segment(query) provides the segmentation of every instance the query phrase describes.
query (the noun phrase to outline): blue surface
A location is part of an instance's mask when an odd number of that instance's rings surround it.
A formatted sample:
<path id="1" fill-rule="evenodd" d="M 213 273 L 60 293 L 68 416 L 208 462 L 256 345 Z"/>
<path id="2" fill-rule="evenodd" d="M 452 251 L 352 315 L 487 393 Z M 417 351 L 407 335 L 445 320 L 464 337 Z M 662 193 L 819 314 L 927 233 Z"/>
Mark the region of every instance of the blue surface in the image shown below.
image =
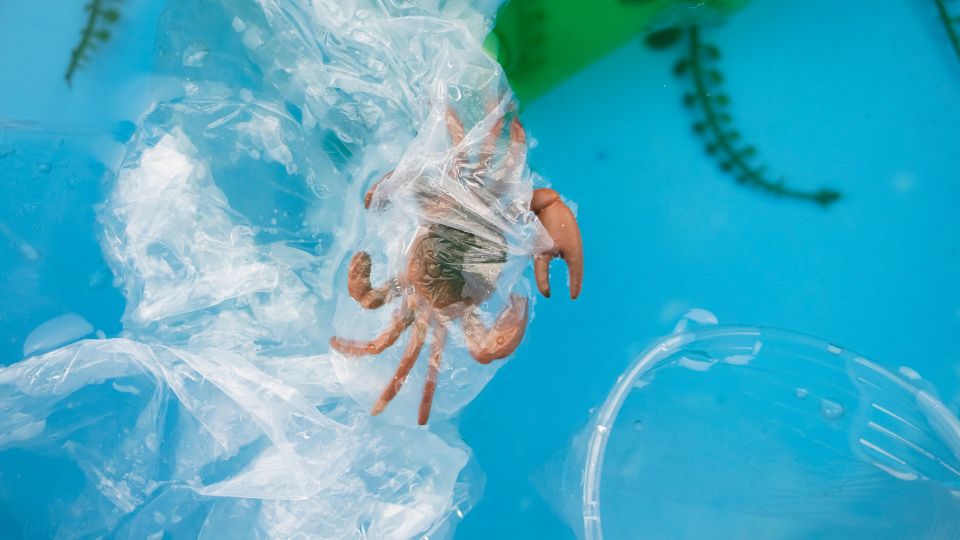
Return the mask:
<path id="1" fill-rule="evenodd" d="M 539 302 L 528 337 L 515 360 L 498 375 L 463 415 L 462 431 L 488 477 L 484 499 L 460 527 L 458 538 L 564 538 L 571 534 L 541 499 L 531 478 L 580 429 L 629 361 L 657 335 L 668 333 L 679 316 L 690 307 L 708 308 L 723 322 L 785 327 L 843 344 L 889 366 L 909 365 L 938 386 L 945 400 L 956 413 L 959 357 L 954 341 L 960 333 L 960 239 L 957 213 L 960 208 L 960 64 L 950 49 L 932 2 L 898 0 L 845 2 L 761 0 L 731 18 L 725 25 L 703 31 L 704 40 L 719 44 L 734 116 L 746 140 L 758 146 L 760 159 L 801 187 L 836 186 L 846 197 L 830 209 L 772 198 L 737 185 L 708 158 L 690 128 L 693 117 L 680 104 L 686 85 L 670 74 L 680 51 L 651 52 L 634 41 L 527 107 L 523 119 L 537 143 L 530 163 L 561 192 L 578 203 L 587 261 L 583 296 L 574 303 L 561 297 Z"/>
<path id="2" fill-rule="evenodd" d="M 631 359 L 690 307 L 708 308 L 724 322 L 786 327 L 847 345 L 888 366 L 909 365 L 938 386 L 946 403 L 957 411 L 959 354 L 952 343 L 960 333 L 960 238 L 956 216 L 960 207 L 960 106 L 960 62 L 952 55 L 932 2 L 897 0 L 848 2 L 760 0 L 703 37 L 721 47 L 733 113 L 746 139 L 758 146 L 761 159 L 799 185 L 837 187 L 846 198 L 829 210 L 767 196 L 736 185 L 704 153 L 679 98 L 687 86 L 670 74 L 679 51 L 652 52 L 632 42 L 525 109 L 527 130 L 538 143 L 530 163 L 577 205 L 586 243 L 587 271 L 583 297 L 574 303 L 560 295 L 540 302 L 523 348 L 461 417 L 460 428 L 488 478 L 484 497 L 459 527 L 457 538 L 564 538 L 572 535 L 535 488 L 542 466 L 563 451 Z M 63 312 L 78 312 L 109 335 L 118 331 L 123 298 L 101 277 L 104 267 L 95 238 L 92 204 L 101 198 L 102 164 L 115 161 L 125 127 L 150 100 L 167 92 L 163 79 L 150 76 L 153 33 L 163 2 L 131 1 L 117 37 L 68 90 L 61 77 L 83 13 L 79 0 L 50 11 L 26 0 L 15 0 L 0 7 L 0 71 L 18 75 L 0 86 L 0 220 L 9 232 L 0 236 L 0 364 L 18 360 L 24 337 L 38 324 Z M 24 241 L 40 252 L 39 263 L 23 256 Z"/>
<path id="3" fill-rule="evenodd" d="M 151 101 L 170 91 L 161 78 L 152 75 L 154 30 L 164 3 L 135 0 L 125 5 L 124 15 L 110 45 L 99 50 L 90 65 L 75 76 L 72 90 L 63 79 L 70 51 L 79 37 L 85 1 L 73 0 L 53 10 L 41 9 L 33 2 L 16 0 L 0 7 L 0 73 L 17 74 L 0 84 L 0 266 L 5 277 L 0 284 L 0 366 L 21 359 L 24 338 L 38 325 L 63 313 L 76 312 L 110 336 L 120 330 L 123 296 L 111 286 L 111 276 L 97 244 L 94 205 L 104 198 L 105 176 L 118 163 L 133 123 Z M 23 253 L 32 249 L 38 253 L 35 261 Z"/>

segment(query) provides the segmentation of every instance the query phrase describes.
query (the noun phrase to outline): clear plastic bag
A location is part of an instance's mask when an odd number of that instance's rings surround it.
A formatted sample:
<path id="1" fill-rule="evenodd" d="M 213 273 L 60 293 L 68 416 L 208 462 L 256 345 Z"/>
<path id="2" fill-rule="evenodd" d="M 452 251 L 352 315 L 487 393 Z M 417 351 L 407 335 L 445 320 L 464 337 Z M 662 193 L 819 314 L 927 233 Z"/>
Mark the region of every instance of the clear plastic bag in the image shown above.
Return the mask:
<path id="1" fill-rule="evenodd" d="M 437 104 L 431 111 L 426 124 L 399 165 L 372 189 L 366 223 L 366 233 L 358 248 L 371 259 L 372 283 L 389 288 L 390 304 L 368 311 L 352 298 L 341 295 L 334 324 L 338 335 L 363 341 L 379 334 L 408 309 L 434 329 L 430 338 L 440 355 L 415 364 L 405 388 L 390 405 L 386 416 L 399 423 L 410 422 L 421 399 L 420 387 L 431 369 L 439 369 L 433 414 L 452 416 L 468 403 L 494 374 L 501 362 L 480 364 L 466 342 L 504 313 L 529 309 L 532 299 L 530 286 L 524 275 L 533 254 L 549 250 L 553 243 L 529 208 L 533 183 L 525 163 L 525 143 L 518 139 L 519 127 L 508 96 L 502 97 L 502 85 L 492 64 L 487 66 L 491 79 L 474 92 L 474 99 L 443 100 L 452 93 L 453 82 L 437 81 Z M 335 363 L 345 388 L 360 402 L 372 406 L 383 388 L 389 386 L 405 349 L 403 342 L 367 358 L 341 357 Z M 460 109 L 474 114 L 475 118 L 456 112 Z M 414 321 L 411 335 L 419 331 Z"/>
<path id="2" fill-rule="evenodd" d="M 162 21 L 156 63 L 168 76 L 183 79 L 184 96 L 158 105 L 142 118 L 99 213 L 102 247 L 127 301 L 122 337 L 78 342 L 0 369 L 0 477 L 21 476 L 5 488 L 0 523 L 25 535 L 70 538 L 111 533 L 120 537 L 195 537 L 374 538 L 445 537 L 475 499 L 483 478 L 470 466 L 470 451 L 443 421 L 419 429 L 410 415 L 394 423 L 371 417 L 364 395 L 382 384 L 366 363 L 329 354 L 328 340 L 336 333 L 374 328 L 382 312 L 369 312 L 363 322 L 346 320 L 352 305 L 344 283 L 344 268 L 357 246 L 373 251 L 379 273 L 395 271 L 411 240 L 407 234 L 423 223 L 458 224 L 495 245 L 498 274 L 490 306 L 511 292 L 527 295 L 529 287 L 520 275 L 540 234 L 529 215 L 530 178 L 520 165 L 493 190 L 466 184 L 489 123 L 508 114 L 510 98 L 497 65 L 480 47 L 492 5 L 483 14 L 466 2 L 281 1 L 204 3 L 172 1 Z M 438 417 L 455 413 L 475 396 L 495 371 L 451 353 L 438 390 Z M 449 175 L 455 154 L 444 124 L 448 104 L 455 107 L 469 131 L 459 147 L 472 155 L 462 175 Z M 426 216 L 422 198 L 444 197 L 473 213 Z M 391 170 L 395 171 L 376 199 L 383 212 L 366 212 L 361 205 L 368 186 Z M 58 486 L 40 497 L 22 491 L 40 485 Z M 501 140 L 494 151 L 501 162 L 510 146 Z"/>

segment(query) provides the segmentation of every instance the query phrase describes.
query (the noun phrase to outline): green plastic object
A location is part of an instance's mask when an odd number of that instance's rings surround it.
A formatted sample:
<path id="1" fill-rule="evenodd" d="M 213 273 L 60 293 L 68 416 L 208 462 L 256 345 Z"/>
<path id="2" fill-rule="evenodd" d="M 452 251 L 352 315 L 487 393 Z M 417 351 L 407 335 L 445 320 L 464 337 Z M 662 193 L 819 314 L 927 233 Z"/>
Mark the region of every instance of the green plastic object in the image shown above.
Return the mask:
<path id="1" fill-rule="evenodd" d="M 495 26 L 485 45 L 494 53 L 505 70 L 513 88 L 522 103 L 533 100 L 585 67 L 634 37 L 649 30 L 680 23 L 697 22 L 730 12 L 744 5 L 748 0 L 509 0 L 499 10 Z"/>

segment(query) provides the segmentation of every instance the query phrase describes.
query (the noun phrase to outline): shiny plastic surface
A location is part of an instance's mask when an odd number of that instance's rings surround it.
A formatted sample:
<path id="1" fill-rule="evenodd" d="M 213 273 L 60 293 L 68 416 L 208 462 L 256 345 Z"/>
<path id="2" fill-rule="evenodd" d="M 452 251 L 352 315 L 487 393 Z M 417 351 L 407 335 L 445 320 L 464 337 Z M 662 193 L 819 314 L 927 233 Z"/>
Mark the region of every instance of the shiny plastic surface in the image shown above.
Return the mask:
<path id="1" fill-rule="evenodd" d="M 781 330 L 742 327 L 710 326 L 667 337 L 641 356 L 619 380 L 583 439 L 582 498 L 581 536 L 589 539 L 658 538 L 951 538 L 960 533 L 960 423 L 939 400 L 934 389 L 906 366 L 896 374 L 849 350 L 818 339 Z"/>

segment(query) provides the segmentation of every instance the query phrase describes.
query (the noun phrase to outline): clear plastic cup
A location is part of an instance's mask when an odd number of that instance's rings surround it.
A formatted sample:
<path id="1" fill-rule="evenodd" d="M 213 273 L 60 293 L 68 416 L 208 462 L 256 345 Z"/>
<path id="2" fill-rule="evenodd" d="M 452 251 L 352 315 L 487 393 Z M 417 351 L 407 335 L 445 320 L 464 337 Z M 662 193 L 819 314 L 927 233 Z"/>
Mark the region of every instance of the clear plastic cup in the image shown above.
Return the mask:
<path id="1" fill-rule="evenodd" d="M 633 363 L 621 377 L 578 442 L 567 464 L 567 509 L 578 535 L 589 540 L 716 538 L 871 538 L 960 538 L 960 421 L 938 400 L 935 390 L 908 367 L 892 372 L 851 351 L 819 339 L 786 331 L 762 328 L 711 326 L 673 335 L 657 343 Z"/>

